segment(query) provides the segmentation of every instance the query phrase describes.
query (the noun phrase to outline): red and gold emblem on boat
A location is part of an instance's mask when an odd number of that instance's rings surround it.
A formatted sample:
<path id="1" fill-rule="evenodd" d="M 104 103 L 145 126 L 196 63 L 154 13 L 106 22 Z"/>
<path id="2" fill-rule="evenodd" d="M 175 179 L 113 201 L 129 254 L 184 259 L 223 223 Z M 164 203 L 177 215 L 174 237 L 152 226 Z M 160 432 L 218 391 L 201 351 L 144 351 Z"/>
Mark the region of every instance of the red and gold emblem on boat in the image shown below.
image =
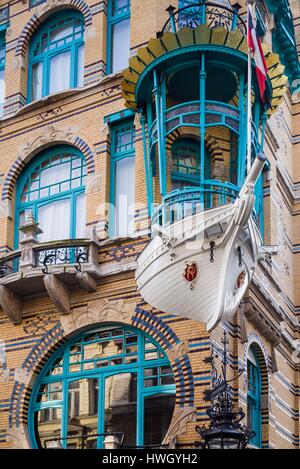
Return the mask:
<path id="1" fill-rule="evenodd" d="M 239 275 L 237 279 L 236 286 L 238 289 L 242 287 L 244 285 L 246 277 L 246 275 L 245 271 L 242 271 Z"/>
<path id="2" fill-rule="evenodd" d="M 192 287 L 193 289 L 194 282 L 198 274 L 198 270 L 197 265 L 195 261 L 187 261 L 183 276 L 184 276 L 185 280 L 189 283 L 191 289 Z"/>

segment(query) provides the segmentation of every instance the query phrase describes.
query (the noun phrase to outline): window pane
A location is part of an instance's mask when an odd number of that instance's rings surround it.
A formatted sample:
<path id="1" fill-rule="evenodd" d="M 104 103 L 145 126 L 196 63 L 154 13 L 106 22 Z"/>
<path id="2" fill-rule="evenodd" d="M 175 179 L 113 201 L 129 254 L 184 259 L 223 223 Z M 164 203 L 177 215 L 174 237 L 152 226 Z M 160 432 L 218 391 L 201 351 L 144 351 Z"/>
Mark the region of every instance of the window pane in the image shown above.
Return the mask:
<path id="1" fill-rule="evenodd" d="M 76 238 L 84 238 L 86 235 L 86 198 L 84 193 L 77 196 L 76 203 Z"/>
<path id="2" fill-rule="evenodd" d="M 112 29 L 112 72 L 114 73 L 120 71 L 124 69 L 128 66 L 128 61 L 130 49 L 130 20 L 129 19 L 122 21 L 115 24 Z"/>
<path id="3" fill-rule="evenodd" d="M 62 181 L 69 180 L 70 176 L 70 163 L 68 162 L 69 163 L 64 163 L 51 167 L 44 169 L 41 171 L 40 180 L 40 187 L 44 187 L 49 186 Z"/>
<path id="4" fill-rule="evenodd" d="M 32 100 L 34 101 L 40 99 L 42 96 L 42 84 L 43 66 L 43 62 L 39 62 L 32 65 L 32 87 L 31 92 Z"/>
<path id="5" fill-rule="evenodd" d="M 61 440 L 60 442 L 62 423 L 61 419 L 62 415 L 62 411 L 61 407 L 51 407 L 40 410 L 35 413 L 35 426 L 37 433 L 37 441 L 39 445 L 43 448 L 61 448 Z M 55 441 L 56 438 L 59 441 Z"/>
<path id="6" fill-rule="evenodd" d="M 82 87 L 84 84 L 84 47 L 83 45 L 78 48 L 78 58 L 77 77 L 77 87 Z"/>
<path id="7" fill-rule="evenodd" d="M 68 391 L 68 432 L 67 436 L 69 437 L 67 444 L 69 448 L 84 449 L 96 448 L 97 438 L 98 437 L 92 436 L 98 434 L 98 380 L 93 378 L 91 379 L 81 379 L 70 383 Z"/>
<path id="8" fill-rule="evenodd" d="M 56 201 L 43 206 L 38 209 L 38 219 L 39 225 L 43 232 L 40 236 L 40 241 L 43 242 L 55 240 L 61 240 L 70 238 L 70 199 L 64 199 L 62 200 Z"/>
<path id="9" fill-rule="evenodd" d="M 171 422 L 175 403 L 175 395 L 153 395 L 155 396 L 146 397 L 144 401 L 144 445 L 154 445 L 162 443 Z"/>
<path id="10" fill-rule="evenodd" d="M 115 215 L 116 236 L 121 237 L 126 237 L 134 232 L 134 209 L 135 187 L 135 157 L 126 157 L 116 163 L 116 175 L 115 198 Z"/>
<path id="11" fill-rule="evenodd" d="M 54 30 L 50 33 L 50 40 L 51 42 L 59 40 L 73 34 L 73 24 L 68 24 L 70 25 L 63 25 Z"/>
<path id="12" fill-rule="evenodd" d="M 124 445 L 135 446 L 136 444 L 136 432 L 137 410 L 137 373 L 124 373 L 108 377 L 105 381 L 105 432 L 120 432 L 124 433 Z"/>
<path id="13" fill-rule="evenodd" d="M 61 91 L 70 88 L 70 52 L 65 52 L 57 55 L 52 58 L 50 62 L 49 87 L 49 94 Z"/>

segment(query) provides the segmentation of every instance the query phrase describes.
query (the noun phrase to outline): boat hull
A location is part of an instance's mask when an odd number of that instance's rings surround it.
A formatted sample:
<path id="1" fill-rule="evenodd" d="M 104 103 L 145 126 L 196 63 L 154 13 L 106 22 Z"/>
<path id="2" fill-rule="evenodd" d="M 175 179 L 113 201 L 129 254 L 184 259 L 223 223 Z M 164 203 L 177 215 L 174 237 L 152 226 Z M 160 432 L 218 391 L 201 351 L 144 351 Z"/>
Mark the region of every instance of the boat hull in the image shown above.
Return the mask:
<path id="1" fill-rule="evenodd" d="M 202 230 L 198 230 L 197 236 L 191 237 L 191 230 L 186 228 L 189 224 L 186 220 L 185 228 L 180 229 L 180 225 L 171 227 L 173 236 L 170 235 L 171 231 L 167 231 L 164 236 L 157 234 L 148 245 L 138 260 L 138 267 L 136 273 L 137 286 L 144 300 L 159 310 L 207 324 L 207 328 L 211 329 L 221 320 L 231 319 L 235 313 L 249 285 L 256 264 L 260 238 L 254 220 L 250 217 L 247 223 L 242 227 L 237 226 L 232 222 L 237 212 L 228 208 L 223 209 L 223 213 L 229 212 L 230 217 L 223 216 L 223 233 L 211 240 L 207 238 L 206 226 L 222 225 L 217 220 L 222 219 L 222 210 L 218 212 L 216 221 L 216 211 L 206 212 Z M 197 226 L 197 222 L 193 222 L 192 216 L 190 222 L 190 226 Z M 195 272 L 191 277 L 186 273 L 191 271 Z"/>

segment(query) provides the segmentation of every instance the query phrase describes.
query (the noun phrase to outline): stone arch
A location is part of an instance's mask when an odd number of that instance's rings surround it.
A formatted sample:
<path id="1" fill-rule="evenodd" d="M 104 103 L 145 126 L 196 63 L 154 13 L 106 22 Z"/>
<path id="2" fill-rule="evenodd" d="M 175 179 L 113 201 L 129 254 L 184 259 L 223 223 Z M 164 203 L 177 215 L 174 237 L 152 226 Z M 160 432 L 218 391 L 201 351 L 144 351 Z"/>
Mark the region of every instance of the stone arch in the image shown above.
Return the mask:
<path id="1" fill-rule="evenodd" d="M 213 176 L 219 177 L 223 176 L 221 168 L 224 168 L 224 162 L 223 153 L 216 138 L 208 132 L 206 132 L 205 137 L 205 146 L 211 156 L 211 160 L 213 171 Z M 171 148 L 173 143 L 177 140 L 183 137 L 190 137 L 199 139 L 199 130 L 194 127 L 181 126 L 169 134 L 166 138 L 166 152 L 168 161 L 171 163 Z M 216 174 L 216 170 L 220 172 L 221 169 L 221 174 Z"/>
<path id="2" fill-rule="evenodd" d="M 143 309 L 133 301 L 99 299 L 90 302 L 87 306 L 74 309 L 71 314 L 60 316 L 60 320 L 42 336 L 38 343 L 28 354 L 21 367 L 15 371 L 15 381 L 10 400 L 8 440 L 15 448 L 30 448 L 30 442 L 27 429 L 29 404 L 31 393 L 36 380 L 41 370 L 53 353 L 68 340 L 89 327 L 104 324 L 128 324 L 148 333 L 155 341 L 159 343 L 168 356 L 172 365 L 176 384 L 176 402 L 172 420 L 164 442 L 170 442 L 174 436 L 184 432 L 187 423 L 196 418 L 196 410 L 193 406 L 193 399 L 191 399 L 191 389 L 193 385 L 191 366 L 188 355 L 188 344 L 181 342 L 172 329 L 160 318 L 154 314 Z"/>
<path id="3" fill-rule="evenodd" d="M 87 174 L 92 175 L 95 171 L 95 162 L 94 158 L 95 152 L 85 140 L 78 135 L 78 129 L 74 128 L 61 129 L 61 128 L 53 126 L 48 126 L 40 133 L 38 137 L 27 143 L 20 146 L 18 156 L 11 166 L 5 177 L 2 192 L 2 201 L 12 199 L 13 191 L 18 177 L 26 165 L 30 162 L 33 157 L 45 149 L 61 144 L 68 144 L 80 150 L 86 159 L 87 165 Z"/>
<path id="4" fill-rule="evenodd" d="M 15 52 L 16 57 L 20 56 L 25 57 L 26 52 L 30 39 L 32 35 L 35 31 L 43 22 L 50 14 L 54 13 L 59 10 L 67 7 L 77 10 L 81 12 L 84 18 L 86 28 L 92 24 L 92 15 L 91 11 L 89 7 L 84 0 L 47 0 L 46 2 L 37 7 L 37 9 L 35 13 L 26 24 L 21 33 L 18 39 Z"/>
<path id="5" fill-rule="evenodd" d="M 270 379 L 271 367 L 269 361 L 269 357 L 266 349 L 260 337 L 257 334 L 253 333 L 249 335 L 249 337 L 244 352 L 244 364 L 245 374 L 247 374 L 247 359 L 250 348 L 255 352 L 259 366 L 261 377 L 261 400 L 262 432 L 262 448 L 269 448 L 269 410 L 270 402 L 269 404 L 270 388 Z"/>

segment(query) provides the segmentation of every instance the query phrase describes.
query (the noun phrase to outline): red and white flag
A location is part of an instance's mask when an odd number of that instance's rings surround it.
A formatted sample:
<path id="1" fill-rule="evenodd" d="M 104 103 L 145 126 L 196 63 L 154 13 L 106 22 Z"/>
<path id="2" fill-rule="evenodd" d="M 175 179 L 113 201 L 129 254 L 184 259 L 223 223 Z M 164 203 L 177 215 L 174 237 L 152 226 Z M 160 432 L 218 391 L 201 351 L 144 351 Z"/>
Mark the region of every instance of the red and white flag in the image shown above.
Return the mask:
<path id="1" fill-rule="evenodd" d="M 254 9 L 252 5 L 248 4 L 248 31 L 247 36 L 248 42 L 248 46 L 253 56 L 256 66 L 256 74 L 258 82 L 261 100 L 264 104 L 266 101 L 266 82 L 268 69 L 267 66 L 262 48 L 261 42 L 256 29 L 256 15 Z"/>

